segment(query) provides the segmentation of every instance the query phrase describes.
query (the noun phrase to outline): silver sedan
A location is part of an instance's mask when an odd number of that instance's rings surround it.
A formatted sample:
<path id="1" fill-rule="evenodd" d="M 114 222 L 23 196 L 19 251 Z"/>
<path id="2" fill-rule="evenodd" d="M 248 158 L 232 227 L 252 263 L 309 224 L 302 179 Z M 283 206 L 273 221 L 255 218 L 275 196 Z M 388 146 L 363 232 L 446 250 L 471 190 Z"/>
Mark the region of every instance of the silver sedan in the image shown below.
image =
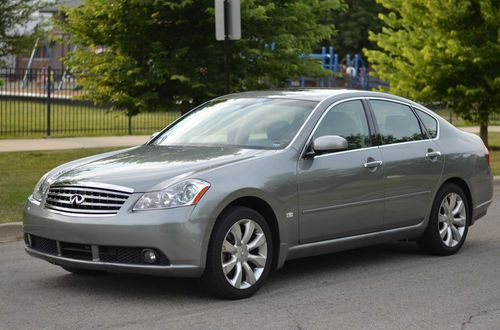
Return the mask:
<path id="1" fill-rule="evenodd" d="M 210 293 L 232 299 L 249 297 L 259 289 L 271 270 L 282 267 L 286 260 L 327 253 L 394 240 L 413 239 L 427 252 L 438 255 L 452 255 L 462 247 L 470 226 L 485 214 L 492 200 L 492 176 L 488 151 L 479 137 L 459 130 L 423 106 L 409 100 L 383 93 L 342 90 L 303 90 L 293 91 L 240 93 L 221 97 L 197 107 L 155 135 L 144 145 L 78 160 L 58 167 L 46 174 L 36 186 L 25 207 L 24 224 L 26 251 L 31 255 L 48 261 L 76 274 L 92 274 L 100 272 L 128 272 L 167 276 L 200 277 Z"/>

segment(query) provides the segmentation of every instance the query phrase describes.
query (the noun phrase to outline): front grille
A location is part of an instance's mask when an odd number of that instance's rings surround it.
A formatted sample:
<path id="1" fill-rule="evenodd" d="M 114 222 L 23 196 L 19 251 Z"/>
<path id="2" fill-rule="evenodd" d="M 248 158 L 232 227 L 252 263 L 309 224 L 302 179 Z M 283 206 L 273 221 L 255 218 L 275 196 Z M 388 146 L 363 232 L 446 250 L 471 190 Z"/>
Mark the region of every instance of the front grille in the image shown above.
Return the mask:
<path id="1" fill-rule="evenodd" d="M 71 214 L 94 215 L 116 215 L 120 209 L 131 194 L 131 193 L 122 191 L 90 187 L 76 186 L 51 186 L 45 198 L 45 208 Z"/>
<path id="2" fill-rule="evenodd" d="M 53 255 L 58 255 L 57 244 L 55 240 L 48 239 L 33 235 L 30 235 L 28 240 L 32 241 L 31 242 L 31 248 L 37 251 L 48 254 Z"/>
<path id="3" fill-rule="evenodd" d="M 126 247 L 119 247 L 99 246 L 99 256 L 101 261 L 109 263 L 133 264 L 144 265 L 150 265 L 144 261 L 142 255 L 144 248 Z M 155 265 L 168 265 L 169 263 L 168 259 L 162 253 L 155 249 L 151 249 L 156 252 L 157 258 Z"/>

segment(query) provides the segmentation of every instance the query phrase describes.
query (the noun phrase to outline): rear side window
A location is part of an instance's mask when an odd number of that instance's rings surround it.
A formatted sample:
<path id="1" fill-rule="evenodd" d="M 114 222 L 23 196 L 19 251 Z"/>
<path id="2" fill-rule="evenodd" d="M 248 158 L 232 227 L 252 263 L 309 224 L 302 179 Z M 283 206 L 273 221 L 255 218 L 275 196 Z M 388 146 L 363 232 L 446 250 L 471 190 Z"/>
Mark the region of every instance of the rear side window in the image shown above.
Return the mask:
<path id="1" fill-rule="evenodd" d="M 422 140 L 426 137 L 423 134 L 419 121 L 411 109 L 405 105 L 393 102 L 376 100 L 372 100 L 370 101 L 380 132 L 383 145 L 389 144 L 413 141 Z"/>
<path id="2" fill-rule="evenodd" d="M 431 138 L 436 138 L 437 136 L 438 125 L 437 120 L 430 115 L 426 113 L 423 111 L 416 109 L 417 113 L 424 125 Z"/>
<path id="3" fill-rule="evenodd" d="M 329 135 L 336 135 L 344 137 L 348 142 L 348 148 L 349 150 L 362 148 L 370 145 L 370 136 L 366 117 L 362 103 L 358 100 L 341 103 L 333 107 L 323 118 L 313 136 L 313 138 Z"/>

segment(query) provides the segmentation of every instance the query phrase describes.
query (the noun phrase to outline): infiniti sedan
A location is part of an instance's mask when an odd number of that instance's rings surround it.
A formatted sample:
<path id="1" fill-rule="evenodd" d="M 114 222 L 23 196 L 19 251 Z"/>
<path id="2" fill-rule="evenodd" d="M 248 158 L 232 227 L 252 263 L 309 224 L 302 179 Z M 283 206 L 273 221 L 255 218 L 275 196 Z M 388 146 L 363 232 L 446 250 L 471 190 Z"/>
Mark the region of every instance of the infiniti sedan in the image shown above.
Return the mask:
<path id="1" fill-rule="evenodd" d="M 59 166 L 42 177 L 27 202 L 24 214 L 25 249 L 32 256 L 46 260 L 75 274 L 93 274 L 101 272 L 129 272 L 164 276 L 201 277 L 203 285 L 213 294 L 232 299 L 249 297 L 260 288 L 271 270 L 280 268 L 287 260 L 402 239 L 415 240 L 422 250 L 435 255 L 451 255 L 460 250 L 473 223 L 485 215 L 492 200 L 492 176 L 489 153 L 479 137 L 459 130 L 423 106 L 406 99 L 383 93 L 343 90 L 301 90 L 297 91 L 253 92 L 223 96 L 197 107 L 155 135 L 145 145 L 85 158 Z"/>

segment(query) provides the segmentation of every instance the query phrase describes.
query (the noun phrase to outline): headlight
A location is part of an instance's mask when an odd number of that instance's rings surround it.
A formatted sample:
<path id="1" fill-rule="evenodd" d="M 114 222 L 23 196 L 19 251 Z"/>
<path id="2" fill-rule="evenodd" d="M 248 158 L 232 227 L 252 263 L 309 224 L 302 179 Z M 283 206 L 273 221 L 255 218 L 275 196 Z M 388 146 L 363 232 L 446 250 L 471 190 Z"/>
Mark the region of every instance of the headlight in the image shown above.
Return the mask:
<path id="1" fill-rule="evenodd" d="M 43 197 L 47 191 L 50 186 L 50 182 L 47 179 L 47 174 L 45 174 L 39 181 L 36 185 L 32 194 L 32 198 L 37 201 L 40 202 L 42 201 Z"/>
<path id="2" fill-rule="evenodd" d="M 183 206 L 194 205 L 198 202 L 211 185 L 207 182 L 196 179 L 190 179 L 173 185 L 163 190 L 145 193 L 136 203 L 133 209 L 134 211 L 149 210 L 170 208 Z"/>

